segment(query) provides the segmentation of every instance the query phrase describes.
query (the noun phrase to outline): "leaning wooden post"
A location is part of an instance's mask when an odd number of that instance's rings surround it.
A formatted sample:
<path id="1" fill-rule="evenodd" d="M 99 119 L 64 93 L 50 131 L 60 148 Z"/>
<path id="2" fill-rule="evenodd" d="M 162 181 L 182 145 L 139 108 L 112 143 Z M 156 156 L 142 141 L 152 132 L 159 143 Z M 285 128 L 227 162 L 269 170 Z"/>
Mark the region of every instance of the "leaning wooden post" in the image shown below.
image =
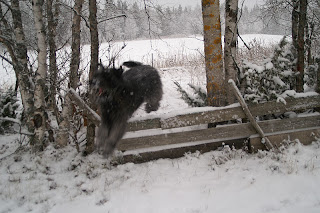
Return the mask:
<path id="1" fill-rule="evenodd" d="M 79 96 L 74 89 L 71 88 L 68 92 L 68 95 L 72 101 L 76 103 L 80 108 L 84 110 L 84 112 L 88 117 L 89 118 L 93 121 L 96 126 L 99 126 L 101 121 L 101 119 L 99 115 L 84 102 Z"/>
<path id="2" fill-rule="evenodd" d="M 251 113 L 240 92 L 235 83 L 231 78 L 228 82 L 233 89 L 233 91 L 238 100 L 239 101 L 242 108 L 247 117 L 249 118 L 250 122 L 264 141 L 264 144 L 268 150 L 273 149 L 274 149 L 274 147 L 270 141 L 265 135 L 263 131 L 256 121 Z"/>

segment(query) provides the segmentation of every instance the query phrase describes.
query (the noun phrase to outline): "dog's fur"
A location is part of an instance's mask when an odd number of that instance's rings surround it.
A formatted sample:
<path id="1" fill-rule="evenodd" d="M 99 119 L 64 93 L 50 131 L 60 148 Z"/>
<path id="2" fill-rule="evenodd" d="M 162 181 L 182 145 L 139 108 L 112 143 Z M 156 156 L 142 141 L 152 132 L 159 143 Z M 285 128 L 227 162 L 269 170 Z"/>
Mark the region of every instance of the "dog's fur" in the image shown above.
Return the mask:
<path id="1" fill-rule="evenodd" d="M 114 150 L 118 142 L 123 136 L 126 129 L 127 121 L 143 102 L 146 102 L 145 109 L 148 113 L 158 110 L 163 92 L 160 77 L 156 69 L 148 65 L 144 65 L 139 62 L 129 61 L 122 64 L 129 68 L 126 72 L 121 68 L 107 68 L 101 65 L 93 75 L 92 80 L 90 83 L 94 93 L 97 95 L 97 100 L 100 106 L 101 119 L 101 124 L 97 132 L 96 143 L 98 149 L 101 150 L 105 157 L 109 156 Z"/>

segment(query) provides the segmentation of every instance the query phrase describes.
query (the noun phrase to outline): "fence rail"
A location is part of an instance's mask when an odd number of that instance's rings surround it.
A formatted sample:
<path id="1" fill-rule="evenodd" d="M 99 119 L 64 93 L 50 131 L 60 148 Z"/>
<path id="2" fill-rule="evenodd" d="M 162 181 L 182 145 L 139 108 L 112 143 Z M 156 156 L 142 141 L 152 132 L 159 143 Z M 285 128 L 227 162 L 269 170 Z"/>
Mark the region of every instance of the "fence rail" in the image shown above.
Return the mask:
<path id="1" fill-rule="evenodd" d="M 211 123 L 218 123 L 230 121 L 234 121 L 238 119 L 246 120 L 246 116 L 239 104 L 235 104 L 230 106 L 221 108 L 212 107 L 208 107 L 192 109 L 187 110 L 182 113 L 173 113 L 149 119 L 135 120 L 129 122 L 127 135 L 118 144 L 117 149 L 123 152 L 122 162 L 134 162 L 138 163 L 161 158 L 174 158 L 183 156 L 187 152 L 197 150 L 201 152 L 205 152 L 216 149 L 224 144 L 232 145 L 238 148 L 242 147 L 245 142 L 249 144 L 248 148 L 254 151 L 265 147 L 261 143 L 261 139 L 253 126 L 249 123 L 239 123 L 224 125 L 219 125 L 213 128 L 208 128 L 204 125 Z M 273 144 L 278 145 L 285 139 L 298 139 L 306 144 L 311 143 L 315 136 L 320 137 L 320 117 L 319 113 L 315 115 L 304 117 L 299 117 L 261 121 L 257 123 L 268 138 Z M 286 104 L 275 101 L 257 104 L 248 104 L 248 107 L 253 116 L 261 116 L 273 114 L 282 114 L 286 112 L 296 111 L 300 112 L 309 109 L 320 109 L 320 96 L 314 96 L 298 98 L 285 98 Z M 69 91 L 70 98 L 88 114 L 88 117 L 93 119 L 97 125 L 100 121 L 100 117 L 89 108 L 74 91 Z"/>
<path id="2" fill-rule="evenodd" d="M 129 123 L 128 131 L 134 131 L 148 129 L 153 129 L 160 128 L 165 129 L 174 128 L 197 125 L 208 123 L 214 123 L 238 119 L 247 117 L 238 103 L 236 106 L 232 107 L 214 108 L 216 107 L 204 107 L 202 112 L 200 107 L 198 108 L 199 112 L 194 112 L 194 109 L 191 109 L 189 114 L 188 110 L 182 114 L 177 114 L 171 117 L 167 115 L 165 118 L 161 118 L 145 119 L 137 121 L 133 121 Z M 279 114 L 292 111 L 302 110 L 314 108 L 319 107 L 320 100 L 320 96 L 309 96 L 311 97 L 295 98 L 290 98 L 286 99 L 286 104 L 279 102 L 273 101 L 260 104 L 247 104 L 253 116 L 261 116 L 271 114 Z"/>
<path id="3" fill-rule="evenodd" d="M 117 148 L 125 153 L 123 161 L 143 162 L 163 157 L 170 158 L 182 157 L 185 152 L 198 150 L 202 152 L 210 151 L 219 147 L 223 144 L 233 145 L 238 148 L 242 147 L 244 142 L 248 142 L 249 147 L 252 151 L 263 148 L 260 137 L 250 123 L 244 123 L 224 125 L 219 125 L 214 128 L 204 128 L 199 125 L 199 129 L 191 128 L 187 130 L 190 126 L 222 122 L 246 118 L 246 117 L 240 105 L 236 105 L 220 108 L 210 107 L 198 108 L 196 112 L 192 109 L 181 114 L 170 116 L 168 115 L 156 118 L 129 122 L 129 131 L 138 131 L 142 134 L 147 132 L 147 136 L 131 137 L 122 139 Z M 320 136 L 320 115 L 313 115 L 315 116 L 300 117 L 262 121 L 258 122 L 259 125 L 269 139 L 278 146 L 284 139 L 300 139 L 302 142 L 309 143 L 314 139 L 314 135 Z M 320 107 L 320 96 L 309 96 L 311 97 L 293 98 L 289 98 L 285 100 L 286 104 L 275 101 L 257 104 L 249 104 L 248 106 L 253 116 L 261 116 L 273 114 L 282 114 L 286 112 L 307 110 Z M 154 134 L 150 133 L 154 130 Z"/>

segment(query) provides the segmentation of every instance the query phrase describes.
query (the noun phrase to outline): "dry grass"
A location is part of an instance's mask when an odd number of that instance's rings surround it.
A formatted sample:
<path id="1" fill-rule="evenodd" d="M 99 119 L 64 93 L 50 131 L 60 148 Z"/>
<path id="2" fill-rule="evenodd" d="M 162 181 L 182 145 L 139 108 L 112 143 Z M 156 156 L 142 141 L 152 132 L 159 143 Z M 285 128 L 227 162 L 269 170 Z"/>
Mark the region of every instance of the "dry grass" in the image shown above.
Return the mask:
<path id="1" fill-rule="evenodd" d="M 183 67 L 192 69 L 195 68 L 205 68 L 204 53 L 200 52 L 196 54 L 189 54 L 186 52 L 181 52 L 176 54 L 157 55 L 153 57 L 157 59 L 149 59 L 148 62 L 154 66 L 158 68 L 179 67 Z M 266 45 L 263 41 L 258 39 L 254 39 L 246 45 L 250 48 L 244 47 L 238 48 L 238 53 L 237 60 L 238 66 L 241 67 L 244 60 L 252 62 L 257 64 L 261 64 L 265 58 L 270 57 L 274 50 L 275 45 Z"/>
<path id="2" fill-rule="evenodd" d="M 270 57 L 273 52 L 276 45 L 267 45 L 262 41 L 258 39 L 255 39 L 250 42 L 246 45 L 250 48 L 244 47 L 240 48 L 239 47 L 238 52 L 237 62 L 241 67 L 242 61 L 247 60 L 245 61 L 253 62 L 257 64 L 261 64 L 264 60 L 265 58 Z"/>

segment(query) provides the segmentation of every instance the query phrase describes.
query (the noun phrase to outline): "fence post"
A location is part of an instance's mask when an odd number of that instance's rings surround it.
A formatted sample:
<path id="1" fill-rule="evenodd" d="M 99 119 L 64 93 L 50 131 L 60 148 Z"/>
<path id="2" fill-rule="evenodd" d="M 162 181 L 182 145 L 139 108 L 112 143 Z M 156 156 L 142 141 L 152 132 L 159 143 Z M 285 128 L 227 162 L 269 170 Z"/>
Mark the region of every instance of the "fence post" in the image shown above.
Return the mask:
<path id="1" fill-rule="evenodd" d="M 263 131 L 256 121 L 251 113 L 240 92 L 235 83 L 231 78 L 228 82 L 233 89 L 233 91 L 239 102 L 244 112 L 250 121 L 250 122 L 264 141 L 264 144 L 268 150 L 273 149 L 274 149 L 274 147 L 270 141 L 265 135 Z"/>

